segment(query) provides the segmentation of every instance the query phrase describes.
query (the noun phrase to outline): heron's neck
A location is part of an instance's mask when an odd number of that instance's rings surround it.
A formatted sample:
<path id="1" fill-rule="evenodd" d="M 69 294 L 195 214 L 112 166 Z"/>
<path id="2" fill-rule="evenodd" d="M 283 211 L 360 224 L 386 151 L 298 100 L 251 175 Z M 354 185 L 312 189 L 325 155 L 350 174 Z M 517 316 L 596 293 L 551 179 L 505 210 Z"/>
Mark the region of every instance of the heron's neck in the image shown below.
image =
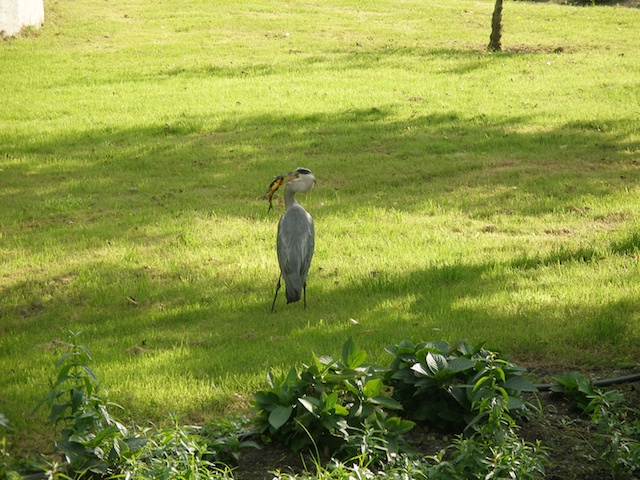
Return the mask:
<path id="1" fill-rule="evenodd" d="M 295 194 L 296 192 L 289 188 L 285 188 L 284 196 L 285 206 L 287 209 L 292 206 L 298 204 L 297 200 L 295 198 Z"/>

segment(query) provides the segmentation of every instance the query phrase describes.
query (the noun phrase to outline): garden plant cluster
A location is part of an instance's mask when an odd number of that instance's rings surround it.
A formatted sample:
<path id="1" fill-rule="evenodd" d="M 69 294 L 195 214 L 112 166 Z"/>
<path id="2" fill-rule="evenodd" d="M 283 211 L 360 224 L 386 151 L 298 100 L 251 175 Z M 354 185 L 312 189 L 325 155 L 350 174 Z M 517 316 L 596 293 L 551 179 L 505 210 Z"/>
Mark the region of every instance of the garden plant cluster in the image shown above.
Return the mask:
<path id="1" fill-rule="evenodd" d="M 111 402 L 89 365 L 92 359 L 89 350 L 79 343 L 78 333 L 71 333 L 48 395 L 38 407 L 49 405 L 49 420 L 56 430 L 56 447 L 60 454 L 52 458 L 10 459 L 5 437 L 0 444 L 0 479 L 22 478 L 25 473 L 39 479 L 231 479 L 245 449 L 276 441 L 297 452 L 312 452 L 315 474 L 272 473 L 274 479 L 440 479 L 497 478 L 534 479 L 545 477 L 545 449 L 541 442 L 529 443 L 520 438 L 518 421 L 538 412 L 539 408 L 524 397 L 534 393 L 538 390 L 524 375 L 526 370 L 511 363 L 500 353 L 462 341 L 413 343 L 406 340 L 385 349 L 393 358 L 389 366 L 366 364 L 366 352 L 358 349 L 351 338 L 343 346 L 339 360 L 329 356 L 313 357 L 313 362 L 280 375 L 268 371 L 268 388 L 254 394 L 253 417 L 234 417 L 202 426 L 182 426 L 174 416 L 169 428 L 126 426 L 111 413 L 120 406 Z M 637 411 L 626 404 L 623 394 L 614 390 L 607 391 L 594 387 L 589 379 L 577 373 L 557 376 L 552 390 L 571 399 L 584 414 L 590 417 L 598 431 L 598 454 L 613 478 L 627 478 L 637 471 L 640 454 L 640 423 Z M 417 423 L 428 424 L 444 432 L 457 432 L 451 445 L 429 456 L 418 455 L 404 437 Z M 8 418 L 0 415 L 0 428 L 11 428 Z"/>

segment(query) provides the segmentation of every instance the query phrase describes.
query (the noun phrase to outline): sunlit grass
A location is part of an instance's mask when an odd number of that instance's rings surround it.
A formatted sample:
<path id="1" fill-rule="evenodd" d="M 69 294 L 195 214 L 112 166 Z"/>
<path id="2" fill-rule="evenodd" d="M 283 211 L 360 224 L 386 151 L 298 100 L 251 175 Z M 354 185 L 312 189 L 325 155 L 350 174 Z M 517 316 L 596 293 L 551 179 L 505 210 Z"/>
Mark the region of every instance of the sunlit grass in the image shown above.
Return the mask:
<path id="1" fill-rule="evenodd" d="M 247 408 L 251 393 L 261 387 L 267 368 L 286 369 L 317 354 L 334 354 L 350 335 L 376 362 L 387 362 L 383 347 L 406 338 L 414 341 L 463 338 L 507 351 L 517 363 L 584 368 L 598 363 L 637 364 L 640 293 L 638 218 L 640 144 L 638 11 L 619 8 L 582 8 L 518 2 L 505 5 L 505 53 L 486 54 L 491 1 L 430 2 L 339 2 L 208 4 L 185 2 L 168 5 L 84 1 L 47 4 L 47 24 L 35 34 L 1 42 L 0 177 L 2 192 L 0 214 L 0 409 L 15 425 L 16 448 L 29 449 L 47 429 L 44 412 L 32 414 L 69 330 L 84 332 L 81 338 L 95 356 L 93 368 L 111 395 L 138 422 L 161 420 L 169 410 L 197 421 Z M 308 307 L 278 303 L 274 316 L 268 312 L 278 274 L 274 239 L 281 203 L 270 213 L 261 197 L 273 176 L 301 165 L 313 169 L 319 183 L 301 200 L 316 221 L 316 251 L 308 283 Z"/>

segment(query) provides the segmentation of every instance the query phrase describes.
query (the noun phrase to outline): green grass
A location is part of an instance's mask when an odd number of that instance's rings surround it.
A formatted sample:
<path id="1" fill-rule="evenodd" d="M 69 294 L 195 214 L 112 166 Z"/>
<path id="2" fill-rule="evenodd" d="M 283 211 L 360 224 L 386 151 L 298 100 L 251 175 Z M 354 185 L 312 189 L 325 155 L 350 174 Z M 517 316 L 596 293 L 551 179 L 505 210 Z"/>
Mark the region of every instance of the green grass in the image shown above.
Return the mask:
<path id="1" fill-rule="evenodd" d="M 164 418 L 168 409 L 196 422 L 246 408 L 269 367 L 284 369 L 318 354 L 335 354 L 350 335 L 373 361 L 387 362 L 383 347 L 405 338 L 415 341 L 464 338 L 509 352 L 516 363 L 558 370 L 599 364 L 636 365 L 640 354 L 640 199 L 640 10 L 507 2 L 504 17 L 503 54 L 486 54 L 493 1 L 477 1 L 273 2 L 176 2 L 159 5 L 142 2 L 47 2 L 45 28 L 0 43 L 0 202 L 0 409 L 17 429 L 10 435 L 16 450 L 43 449 L 49 432 L 44 413 L 31 411 L 47 390 L 46 382 L 69 330 L 78 331 L 95 357 L 94 369 L 111 394 L 139 423 Z M 308 309 L 278 302 L 276 314 L 268 313 L 276 281 L 275 231 L 282 206 L 270 213 L 261 198 L 273 176 L 299 166 L 311 167 L 319 183 L 301 200 L 316 221 L 316 251 L 308 282 Z"/>

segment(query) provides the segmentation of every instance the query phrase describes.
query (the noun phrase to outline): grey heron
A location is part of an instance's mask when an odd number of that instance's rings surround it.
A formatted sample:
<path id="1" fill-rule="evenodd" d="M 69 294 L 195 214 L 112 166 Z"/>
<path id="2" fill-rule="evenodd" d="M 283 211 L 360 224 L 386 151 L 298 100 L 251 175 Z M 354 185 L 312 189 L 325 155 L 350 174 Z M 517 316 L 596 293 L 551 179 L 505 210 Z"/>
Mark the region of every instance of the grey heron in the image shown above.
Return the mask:
<path id="1" fill-rule="evenodd" d="M 277 176 L 271 186 L 268 195 L 272 196 L 276 189 L 287 179 L 284 195 L 285 207 L 285 212 L 279 220 L 277 238 L 277 251 L 280 273 L 271 309 L 273 313 L 282 278 L 285 282 L 287 303 L 298 302 L 303 295 L 304 306 L 306 309 L 306 279 L 314 251 L 315 234 L 313 218 L 297 201 L 295 197 L 296 193 L 306 193 L 315 185 L 315 178 L 312 172 L 306 168 L 298 168 L 286 174 Z"/>

